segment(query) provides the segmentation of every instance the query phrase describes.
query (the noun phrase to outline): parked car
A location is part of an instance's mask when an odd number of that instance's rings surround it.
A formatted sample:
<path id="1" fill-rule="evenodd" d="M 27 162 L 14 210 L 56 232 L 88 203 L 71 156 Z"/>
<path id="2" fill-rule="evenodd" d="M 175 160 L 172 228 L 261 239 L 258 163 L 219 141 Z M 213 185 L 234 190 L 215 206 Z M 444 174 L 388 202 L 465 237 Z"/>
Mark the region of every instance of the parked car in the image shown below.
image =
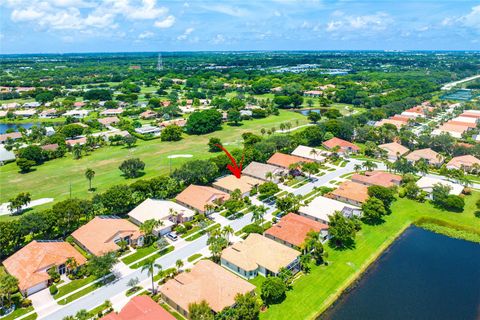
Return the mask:
<path id="1" fill-rule="evenodd" d="M 175 241 L 178 239 L 178 234 L 177 236 L 176 232 L 171 232 L 166 235 L 170 240 Z"/>

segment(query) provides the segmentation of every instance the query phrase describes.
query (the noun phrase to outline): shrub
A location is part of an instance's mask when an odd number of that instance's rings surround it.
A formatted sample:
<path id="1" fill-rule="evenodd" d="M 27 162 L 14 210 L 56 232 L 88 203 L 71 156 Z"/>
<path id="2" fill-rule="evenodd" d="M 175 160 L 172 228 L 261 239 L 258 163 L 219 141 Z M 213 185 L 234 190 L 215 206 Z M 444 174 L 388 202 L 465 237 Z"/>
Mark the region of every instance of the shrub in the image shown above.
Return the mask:
<path id="1" fill-rule="evenodd" d="M 256 224 L 250 224 L 242 228 L 242 231 L 247 234 L 254 233 L 262 234 L 264 230 L 263 229 L 262 227 Z"/>
<path id="2" fill-rule="evenodd" d="M 56 285 L 54 284 L 50 286 L 49 289 L 51 295 L 54 295 L 58 293 L 58 289 Z"/>
<path id="3" fill-rule="evenodd" d="M 31 306 L 32 305 L 32 301 L 29 299 L 24 298 L 26 299 L 22 299 L 21 303 L 21 307 L 23 308 L 27 308 Z"/>

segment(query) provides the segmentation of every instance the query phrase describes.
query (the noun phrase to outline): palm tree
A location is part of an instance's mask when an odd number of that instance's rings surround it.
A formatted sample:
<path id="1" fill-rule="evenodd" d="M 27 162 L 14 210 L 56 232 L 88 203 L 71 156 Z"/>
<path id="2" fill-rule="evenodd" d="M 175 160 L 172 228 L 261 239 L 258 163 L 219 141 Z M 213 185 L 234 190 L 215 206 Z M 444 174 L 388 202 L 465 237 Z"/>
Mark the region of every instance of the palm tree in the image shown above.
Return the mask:
<path id="1" fill-rule="evenodd" d="M 355 164 L 353 168 L 357 174 L 362 168 L 362 165 L 358 164 Z"/>
<path id="2" fill-rule="evenodd" d="M 309 265 L 309 264 L 311 260 L 311 255 L 309 254 L 303 254 L 302 256 L 301 254 L 299 261 L 299 265 L 302 271 L 303 271 L 306 273 L 308 273 L 310 268 Z"/>
<path id="3" fill-rule="evenodd" d="M 73 147 L 72 151 L 74 159 L 80 159 L 82 155 L 83 148 L 82 145 L 78 144 L 75 144 Z"/>
<path id="4" fill-rule="evenodd" d="M 180 259 L 179 258 L 176 262 L 176 266 L 178 271 L 184 266 L 184 262 Z"/>
<path id="5" fill-rule="evenodd" d="M 150 259 L 145 262 L 141 269 L 142 272 L 146 270 L 147 270 L 148 275 L 151 276 L 152 289 L 152 293 L 155 294 L 154 279 L 155 268 L 159 269 L 160 271 L 163 269 L 162 266 L 156 263 L 155 264 L 155 259 Z"/>
<path id="6" fill-rule="evenodd" d="M 316 158 L 319 154 L 319 151 L 317 149 L 313 148 L 312 148 L 309 153 L 310 153 L 311 157 L 312 155 L 315 160 Z"/>
<path id="7" fill-rule="evenodd" d="M 67 269 L 67 273 L 68 271 L 72 271 L 74 270 L 78 267 L 78 263 L 74 257 L 69 257 L 66 261 L 65 266 L 66 264 Z"/>
<path id="8" fill-rule="evenodd" d="M 377 168 L 377 163 L 376 165 L 373 161 L 369 160 L 368 160 L 363 163 L 363 169 L 364 167 L 367 171 L 371 171 L 376 168 Z"/>
<path id="9" fill-rule="evenodd" d="M 252 218 L 251 218 L 254 223 L 258 224 L 263 221 L 263 218 L 267 210 L 265 206 L 261 205 L 262 206 L 255 206 L 255 207 L 252 212 Z"/>
<path id="10" fill-rule="evenodd" d="M 174 222 L 176 224 L 180 223 L 179 222 L 179 213 L 172 208 L 169 208 L 169 212 L 170 216 L 173 220 L 172 222 Z"/>
<path id="11" fill-rule="evenodd" d="M 227 240 L 228 243 L 229 241 L 229 239 L 232 234 L 234 234 L 234 229 L 229 225 L 225 226 L 222 230 L 223 235 Z"/>
<path id="12" fill-rule="evenodd" d="M 95 171 L 93 169 L 89 168 L 87 168 L 87 170 L 85 172 L 85 176 L 89 181 L 89 190 L 92 190 L 92 179 L 93 179 L 95 175 Z"/>
<path id="13" fill-rule="evenodd" d="M 272 172 L 268 172 L 265 174 L 265 178 L 271 181 L 273 181 L 274 174 Z"/>
<path id="14" fill-rule="evenodd" d="M 427 160 L 422 158 L 415 163 L 415 165 L 419 172 L 423 174 L 424 175 L 428 173 L 429 166 Z"/>

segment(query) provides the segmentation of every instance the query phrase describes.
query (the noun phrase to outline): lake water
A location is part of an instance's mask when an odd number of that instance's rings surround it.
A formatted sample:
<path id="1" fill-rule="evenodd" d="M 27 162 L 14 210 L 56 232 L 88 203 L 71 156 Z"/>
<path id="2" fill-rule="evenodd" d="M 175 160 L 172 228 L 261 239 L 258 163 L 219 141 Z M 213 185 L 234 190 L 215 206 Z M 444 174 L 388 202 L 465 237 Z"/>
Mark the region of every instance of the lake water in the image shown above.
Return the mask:
<path id="1" fill-rule="evenodd" d="M 297 112 L 301 113 L 302 115 L 307 116 L 310 112 L 319 113 L 320 113 L 320 109 L 306 109 L 302 110 L 298 110 Z"/>
<path id="2" fill-rule="evenodd" d="M 451 238 L 430 232 L 417 227 L 410 227 L 404 233 L 378 260 L 350 292 L 344 294 L 335 305 L 318 318 L 322 320 L 407 320 L 414 320 L 418 319 L 427 320 L 475 320 L 480 319 L 480 244 Z"/>
<path id="3" fill-rule="evenodd" d="M 28 129 L 35 125 L 40 125 L 37 123 L 24 123 L 18 124 L 4 123 L 0 123 L 0 134 L 2 134 L 6 133 L 7 130 L 12 128 L 16 131 L 18 131 L 18 128 L 21 127 Z"/>

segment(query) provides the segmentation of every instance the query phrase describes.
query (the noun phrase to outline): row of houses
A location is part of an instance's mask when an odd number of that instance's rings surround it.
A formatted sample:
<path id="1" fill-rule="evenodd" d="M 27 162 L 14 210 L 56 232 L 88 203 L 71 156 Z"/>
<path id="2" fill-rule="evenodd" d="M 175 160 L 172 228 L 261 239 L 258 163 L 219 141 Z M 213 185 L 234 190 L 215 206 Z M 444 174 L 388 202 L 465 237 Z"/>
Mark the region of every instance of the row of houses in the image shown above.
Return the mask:
<path id="1" fill-rule="evenodd" d="M 462 114 L 444 123 L 434 130 L 432 131 L 432 135 L 438 135 L 444 133 L 449 133 L 452 137 L 460 139 L 466 132 L 477 129 L 478 125 L 480 122 L 480 110 L 465 110 Z"/>

